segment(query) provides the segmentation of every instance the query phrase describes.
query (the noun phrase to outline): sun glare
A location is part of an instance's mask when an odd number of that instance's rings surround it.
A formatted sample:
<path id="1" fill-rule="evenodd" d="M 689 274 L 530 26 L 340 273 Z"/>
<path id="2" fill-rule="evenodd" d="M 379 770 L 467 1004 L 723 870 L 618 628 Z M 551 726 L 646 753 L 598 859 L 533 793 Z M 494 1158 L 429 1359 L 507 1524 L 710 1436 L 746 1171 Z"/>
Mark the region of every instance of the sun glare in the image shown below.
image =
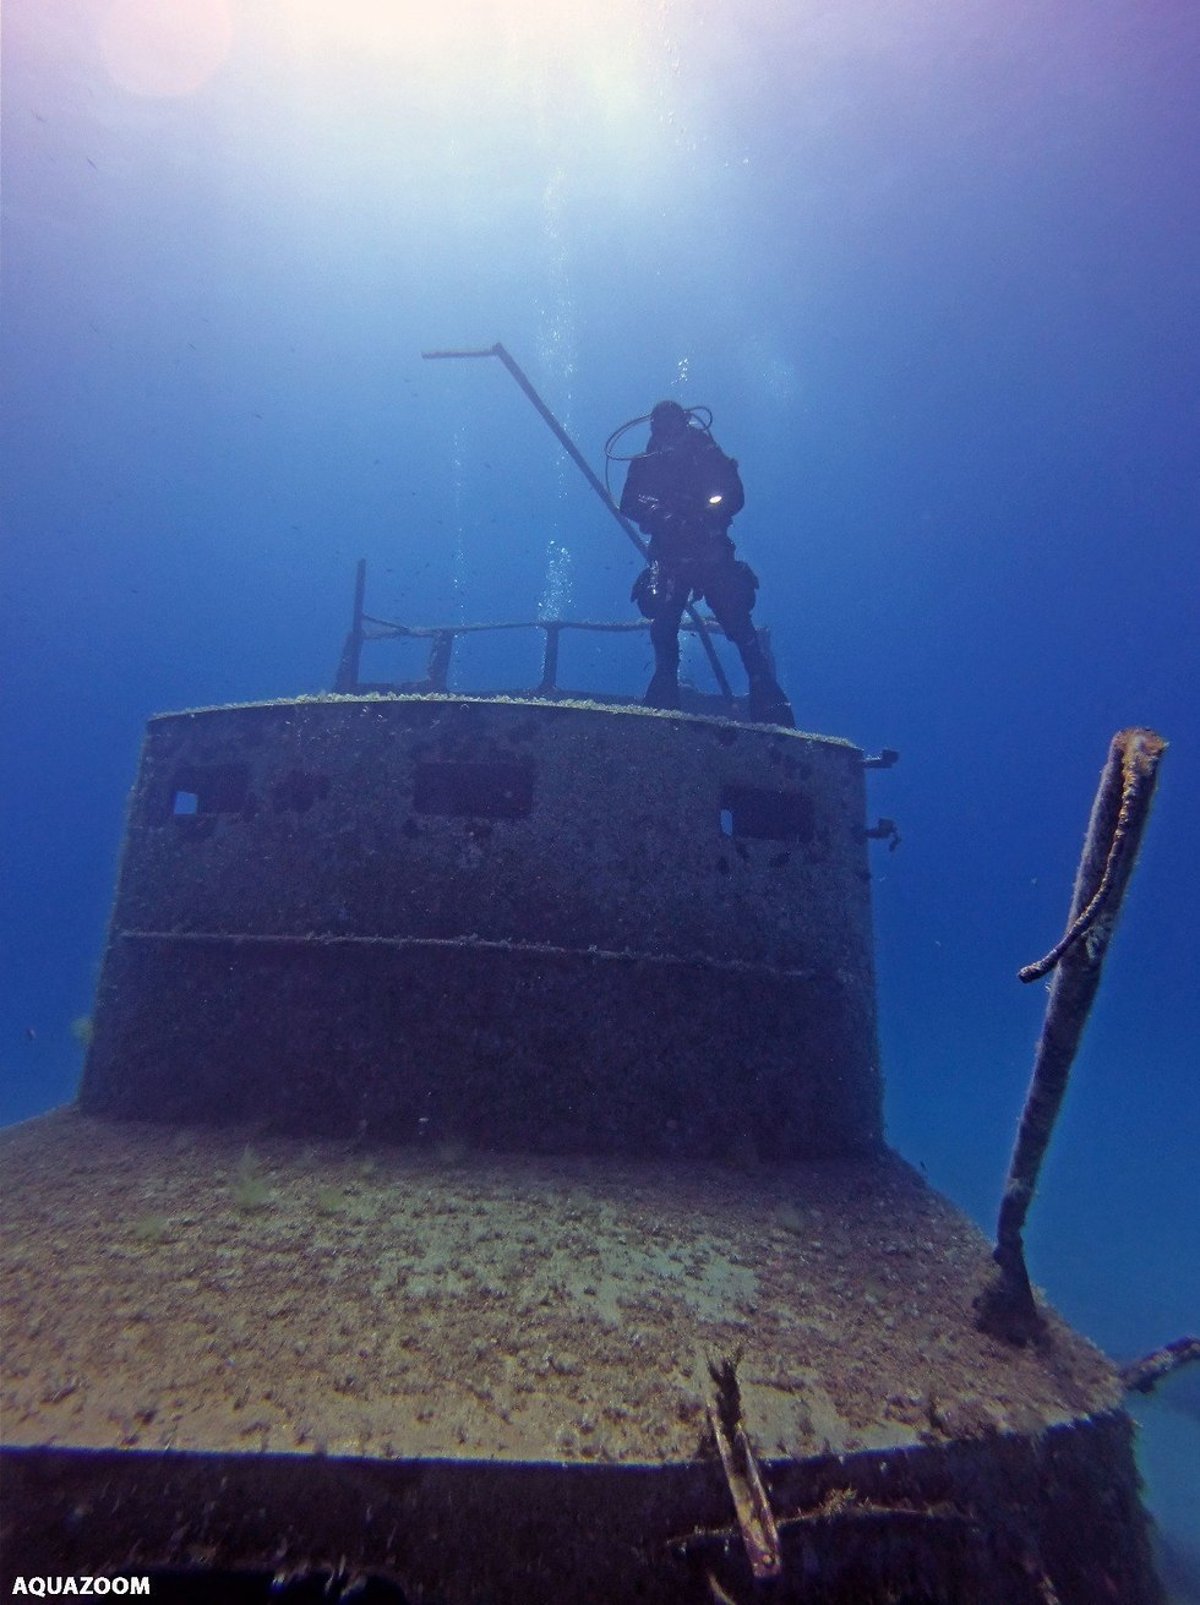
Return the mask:
<path id="1" fill-rule="evenodd" d="M 576 111 L 627 116 L 648 99 L 647 31 L 656 28 L 656 10 L 633 0 L 463 0 L 344 0 L 333 6 L 326 0 L 292 0 L 280 9 L 273 29 L 277 49 L 308 67 L 335 77 L 357 70 L 367 74 L 392 74 L 396 93 L 447 104 L 457 100 L 516 101 L 532 106 L 573 98 Z"/>
<path id="2" fill-rule="evenodd" d="M 148 97 L 180 97 L 190 95 L 206 84 L 228 56 L 234 29 L 228 0 L 113 0 L 101 24 L 100 47 L 106 67 L 115 84 L 132 93 Z"/>

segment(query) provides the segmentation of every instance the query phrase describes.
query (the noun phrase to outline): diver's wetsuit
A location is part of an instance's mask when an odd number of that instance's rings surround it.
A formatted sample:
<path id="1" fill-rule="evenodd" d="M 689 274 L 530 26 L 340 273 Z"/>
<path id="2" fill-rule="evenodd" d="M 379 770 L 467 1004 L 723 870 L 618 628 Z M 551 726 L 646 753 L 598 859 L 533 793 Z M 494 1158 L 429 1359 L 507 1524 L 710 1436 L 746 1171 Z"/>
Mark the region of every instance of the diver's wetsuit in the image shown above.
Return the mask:
<path id="1" fill-rule="evenodd" d="M 748 564 L 737 559 L 727 528 L 744 503 L 744 491 L 735 461 L 722 452 L 706 429 L 691 425 L 662 437 L 653 427 L 646 453 L 631 460 L 619 508 L 649 537 L 649 567 L 637 578 L 631 598 L 651 621 L 651 638 L 655 653 L 655 671 L 644 700 L 652 707 L 678 708 L 679 631 L 684 610 L 693 597 L 706 599 L 727 637 L 737 646 L 749 676 L 751 718 L 765 722 L 794 725 L 791 707 L 771 673 L 751 618 L 758 581 Z"/>

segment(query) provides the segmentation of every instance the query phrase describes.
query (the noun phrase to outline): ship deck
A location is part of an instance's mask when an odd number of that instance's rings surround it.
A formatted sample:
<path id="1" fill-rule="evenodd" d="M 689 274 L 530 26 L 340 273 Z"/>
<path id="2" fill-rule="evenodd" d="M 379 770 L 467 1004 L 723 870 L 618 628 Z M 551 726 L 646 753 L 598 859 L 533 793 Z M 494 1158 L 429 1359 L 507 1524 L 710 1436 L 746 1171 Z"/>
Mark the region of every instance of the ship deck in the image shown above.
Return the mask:
<path id="1" fill-rule="evenodd" d="M 747 1151 L 725 1167 L 514 1158 L 443 1147 L 390 1148 L 279 1138 L 258 1130 L 111 1123 L 64 1109 L 0 1133 L 0 1172 L 5 1193 L 2 1434 L 6 1446 L 631 1464 L 690 1461 L 704 1451 L 710 1360 L 737 1357 L 745 1425 L 756 1452 L 767 1461 L 1022 1434 L 1120 1406 L 1120 1386 L 1107 1359 L 1051 1313 L 1045 1343 L 1016 1350 L 975 1330 L 971 1305 L 991 1267 L 985 1238 L 898 1157 L 763 1166 Z"/>

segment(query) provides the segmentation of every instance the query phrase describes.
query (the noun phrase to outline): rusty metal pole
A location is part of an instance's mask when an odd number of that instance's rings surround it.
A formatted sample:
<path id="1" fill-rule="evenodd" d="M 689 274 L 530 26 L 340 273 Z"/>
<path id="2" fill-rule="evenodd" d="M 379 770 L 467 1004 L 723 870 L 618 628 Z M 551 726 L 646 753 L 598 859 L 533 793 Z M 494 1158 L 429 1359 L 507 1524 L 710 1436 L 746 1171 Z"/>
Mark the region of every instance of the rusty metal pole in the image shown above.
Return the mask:
<path id="1" fill-rule="evenodd" d="M 1037 1336 L 1044 1324 L 1035 1304 L 1024 1255 L 1023 1228 L 1067 1085 L 1070 1071 L 1100 979 L 1101 971 L 1149 812 L 1165 740 L 1149 729 L 1129 728 L 1114 735 L 1091 814 L 1075 885 L 1066 935 L 1045 958 L 1019 971 L 1021 981 L 1030 982 L 1054 970 L 1043 1026 L 999 1214 L 994 1258 L 1000 1273 L 977 1301 L 977 1326 L 1020 1345 Z"/>

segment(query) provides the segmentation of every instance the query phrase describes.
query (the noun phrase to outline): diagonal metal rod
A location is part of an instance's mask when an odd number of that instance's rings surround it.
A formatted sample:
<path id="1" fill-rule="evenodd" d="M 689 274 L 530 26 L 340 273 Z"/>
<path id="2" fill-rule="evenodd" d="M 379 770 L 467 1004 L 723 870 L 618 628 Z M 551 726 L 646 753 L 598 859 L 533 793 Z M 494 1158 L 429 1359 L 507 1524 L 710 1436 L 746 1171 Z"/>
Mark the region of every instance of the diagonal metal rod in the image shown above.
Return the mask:
<path id="1" fill-rule="evenodd" d="M 583 474 L 608 511 L 645 559 L 649 549 L 637 531 L 614 504 L 605 487 L 559 421 L 546 405 L 521 367 L 500 342 L 488 348 L 457 350 L 440 350 L 421 352 L 423 359 L 429 360 L 496 357 L 501 361 Z M 732 691 L 706 628 L 702 625 L 696 609 L 689 603 L 684 611 L 695 627 L 723 697 L 732 699 Z"/>

